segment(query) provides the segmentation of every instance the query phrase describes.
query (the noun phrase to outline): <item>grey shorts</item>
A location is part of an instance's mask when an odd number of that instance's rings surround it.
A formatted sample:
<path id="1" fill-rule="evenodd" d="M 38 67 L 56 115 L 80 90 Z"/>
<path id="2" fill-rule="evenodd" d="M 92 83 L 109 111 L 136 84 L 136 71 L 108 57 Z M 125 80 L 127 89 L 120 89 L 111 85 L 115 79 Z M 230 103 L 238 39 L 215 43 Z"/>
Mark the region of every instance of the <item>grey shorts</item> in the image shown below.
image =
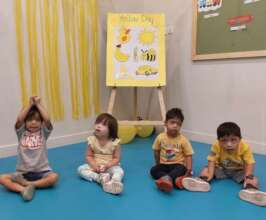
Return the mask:
<path id="1" fill-rule="evenodd" d="M 229 178 L 233 180 L 238 183 L 242 183 L 243 182 L 245 178 L 245 174 L 244 170 L 233 170 L 225 169 L 221 167 L 217 167 L 216 166 L 214 175 L 216 179 L 224 179 Z"/>

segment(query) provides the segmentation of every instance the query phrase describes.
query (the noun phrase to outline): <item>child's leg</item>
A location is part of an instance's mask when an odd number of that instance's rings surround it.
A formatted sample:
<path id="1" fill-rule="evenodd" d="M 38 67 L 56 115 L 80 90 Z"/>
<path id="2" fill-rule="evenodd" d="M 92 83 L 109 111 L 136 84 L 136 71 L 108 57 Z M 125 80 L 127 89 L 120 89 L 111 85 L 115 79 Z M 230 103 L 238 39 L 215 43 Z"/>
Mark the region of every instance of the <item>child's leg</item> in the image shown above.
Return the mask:
<path id="1" fill-rule="evenodd" d="M 156 180 L 164 176 L 168 175 L 169 170 L 167 166 L 168 165 L 162 164 L 158 164 L 154 166 L 153 166 L 150 171 L 151 176 Z"/>
<path id="2" fill-rule="evenodd" d="M 78 167 L 78 173 L 80 176 L 81 177 L 86 180 L 90 181 L 94 181 L 99 183 L 99 174 L 93 171 L 92 171 L 91 167 L 87 164 L 85 164 Z"/>
<path id="3" fill-rule="evenodd" d="M 33 197 L 35 192 L 35 188 L 33 185 L 25 186 L 22 185 L 13 181 L 12 178 L 12 174 L 5 174 L 0 176 L 0 184 L 4 186 L 9 190 L 15 192 L 20 193 L 22 197 L 25 201 L 29 201 L 32 200 Z"/>
<path id="4" fill-rule="evenodd" d="M 37 188 L 46 188 L 54 186 L 56 184 L 58 180 L 58 174 L 57 174 L 54 172 L 49 172 L 40 179 L 35 181 L 30 181 L 29 183 L 33 185 Z"/>
<path id="5" fill-rule="evenodd" d="M 103 184 L 103 190 L 106 192 L 114 194 L 120 194 L 123 190 L 123 185 L 122 181 L 124 174 L 124 173 L 123 169 L 119 166 L 114 166 L 110 168 L 106 171 L 110 174 L 111 178 L 111 180 L 110 181 Z"/>
<path id="6" fill-rule="evenodd" d="M 172 164 L 174 165 L 170 165 L 170 172 L 167 174 L 174 180 L 178 177 L 185 175 L 185 174 L 187 170 L 185 166 L 181 164 Z"/>
<path id="7" fill-rule="evenodd" d="M 151 168 L 150 173 L 152 177 L 156 180 L 155 182 L 157 186 L 161 191 L 166 192 L 170 192 L 173 188 L 173 179 L 168 175 L 171 170 L 171 165 L 165 164 L 158 164 Z"/>
<path id="8" fill-rule="evenodd" d="M 124 176 L 124 172 L 122 168 L 119 166 L 114 166 L 110 168 L 106 171 L 111 175 L 111 180 L 118 181 L 118 182 L 122 182 L 123 176 Z"/>
<path id="9" fill-rule="evenodd" d="M 0 176 L 0 184 L 7 188 L 9 190 L 15 192 L 22 193 L 20 192 L 24 191 L 25 188 L 26 187 L 18 183 L 12 181 L 12 175 L 10 174 L 4 174 Z"/>

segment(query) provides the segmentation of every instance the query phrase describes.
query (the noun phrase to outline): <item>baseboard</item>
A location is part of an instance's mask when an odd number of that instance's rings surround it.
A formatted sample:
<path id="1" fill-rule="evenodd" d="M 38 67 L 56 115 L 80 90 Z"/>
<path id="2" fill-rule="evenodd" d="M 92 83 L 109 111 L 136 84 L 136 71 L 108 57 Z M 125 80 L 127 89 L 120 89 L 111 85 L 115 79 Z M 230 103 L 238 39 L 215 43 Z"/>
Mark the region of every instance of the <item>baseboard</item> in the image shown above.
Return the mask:
<path id="1" fill-rule="evenodd" d="M 212 144 L 216 139 L 216 135 L 205 133 L 192 131 L 184 129 L 183 128 L 182 132 L 186 137 L 193 141 L 209 144 Z M 259 142 L 251 140 L 245 139 L 250 145 L 254 153 L 266 155 L 266 143 Z"/>
<path id="2" fill-rule="evenodd" d="M 68 135 L 53 137 L 49 139 L 47 144 L 49 149 L 51 148 L 60 147 L 66 145 L 77 143 L 85 141 L 87 136 L 93 133 L 92 129 L 91 131 L 86 131 L 78 133 L 76 133 Z M 186 137 L 193 141 L 209 144 L 211 144 L 215 141 L 216 137 L 216 135 L 205 133 L 192 131 L 184 129 L 183 128 L 182 132 Z M 13 144 L 0 146 L 0 158 L 11 156 L 13 156 L 17 154 L 17 143 Z M 251 146 L 254 153 L 266 155 L 266 143 L 263 143 L 245 139 Z"/>
<path id="3" fill-rule="evenodd" d="M 85 131 L 83 132 L 66 135 L 54 137 L 49 138 L 47 143 L 48 149 L 59 147 L 61 147 L 65 145 L 68 145 L 86 141 L 86 138 L 93 133 L 92 129 L 91 131 Z M 17 143 L 13 144 L 0 146 L 0 158 L 6 157 L 13 156 L 17 154 Z"/>

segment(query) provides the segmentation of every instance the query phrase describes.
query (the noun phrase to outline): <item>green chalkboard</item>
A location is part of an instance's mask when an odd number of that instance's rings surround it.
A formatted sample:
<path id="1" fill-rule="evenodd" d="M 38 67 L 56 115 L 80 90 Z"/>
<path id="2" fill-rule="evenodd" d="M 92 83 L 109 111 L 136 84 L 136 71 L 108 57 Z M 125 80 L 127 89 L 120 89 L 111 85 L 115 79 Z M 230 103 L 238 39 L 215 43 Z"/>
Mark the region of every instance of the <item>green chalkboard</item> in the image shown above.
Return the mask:
<path id="1" fill-rule="evenodd" d="M 192 60 L 213 59 L 235 58 L 244 57 L 266 56 L 266 0 L 206 0 L 194 0 L 193 29 L 193 45 Z"/>

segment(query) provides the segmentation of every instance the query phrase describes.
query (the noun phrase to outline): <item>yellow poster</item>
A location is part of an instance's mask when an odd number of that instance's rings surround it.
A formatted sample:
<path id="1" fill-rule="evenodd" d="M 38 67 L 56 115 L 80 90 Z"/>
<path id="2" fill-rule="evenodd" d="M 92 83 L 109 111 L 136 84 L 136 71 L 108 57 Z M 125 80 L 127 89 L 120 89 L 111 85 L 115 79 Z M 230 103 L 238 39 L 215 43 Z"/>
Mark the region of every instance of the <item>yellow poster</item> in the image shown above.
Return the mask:
<path id="1" fill-rule="evenodd" d="M 165 19 L 163 14 L 116 14 L 110 13 L 108 14 L 107 29 L 107 73 L 106 82 L 107 86 L 123 86 L 146 87 L 164 86 L 166 84 L 165 61 Z"/>

